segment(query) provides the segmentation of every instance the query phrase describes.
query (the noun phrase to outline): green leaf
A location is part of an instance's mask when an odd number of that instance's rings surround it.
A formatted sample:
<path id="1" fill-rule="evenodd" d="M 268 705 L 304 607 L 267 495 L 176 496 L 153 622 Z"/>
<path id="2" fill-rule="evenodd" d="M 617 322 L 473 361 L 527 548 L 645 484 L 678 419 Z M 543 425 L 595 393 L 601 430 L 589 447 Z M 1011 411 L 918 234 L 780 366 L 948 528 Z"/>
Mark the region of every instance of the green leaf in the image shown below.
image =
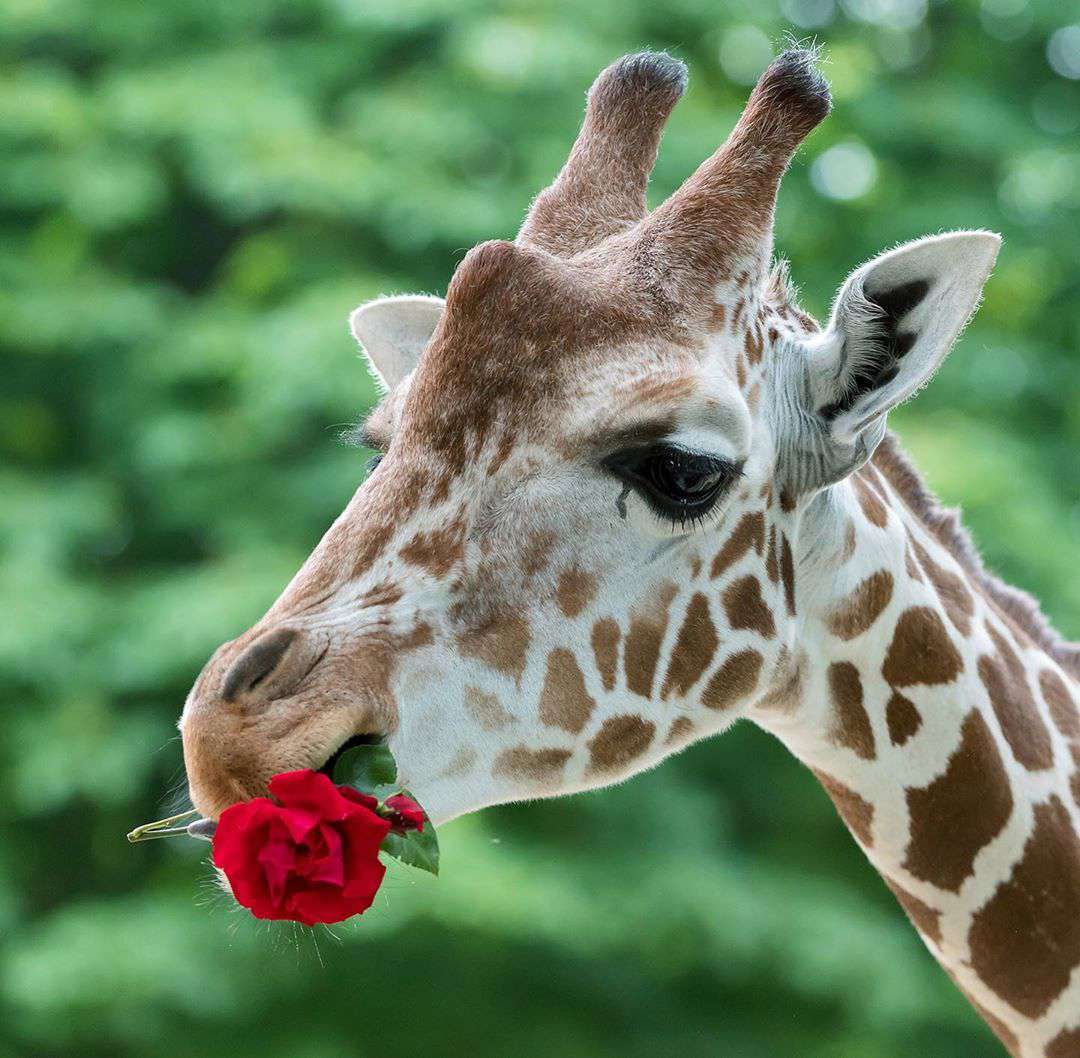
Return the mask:
<path id="1" fill-rule="evenodd" d="M 347 785 L 363 793 L 373 795 L 382 801 L 393 794 L 401 792 L 412 798 L 408 791 L 400 790 L 396 783 L 396 763 L 387 745 L 380 743 L 355 747 L 343 754 L 334 768 L 333 781 L 339 785 Z M 434 827 L 425 813 L 423 832 L 412 830 L 401 833 L 390 832 L 384 840 L 381 847 L 389 856 L 411 865 L 438 875 L 439 851 L 438 842 Z"/>
<path id="2" fill-rule="evenodd" d="M 403 833 L 390 832 L 384 840 L 381 847 L 384 852 L 406 864 L 425 870 L 437 876 L 439 871 L 439 847 L 435 829 L 425 814 L 424 831 L 409 830 Z"/>
<path id="3" fill-rule="evenodd" d="M 348 785 L 365 794 L 372 794 L 381 800 L 388 794 L 396 791 L 395 785 L 397 771 L 396 764 L 389 748 L 384 742 L 352 748 L 342 755 L 334 767 L 333 780 L 337 785 Z"/>

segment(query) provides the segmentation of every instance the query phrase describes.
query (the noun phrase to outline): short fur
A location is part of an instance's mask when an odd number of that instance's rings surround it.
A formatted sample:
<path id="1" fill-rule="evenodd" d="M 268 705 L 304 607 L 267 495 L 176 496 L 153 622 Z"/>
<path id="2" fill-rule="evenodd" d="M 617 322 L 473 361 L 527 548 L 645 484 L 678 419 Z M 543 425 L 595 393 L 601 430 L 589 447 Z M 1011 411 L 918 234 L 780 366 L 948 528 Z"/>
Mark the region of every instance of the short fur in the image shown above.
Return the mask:
<path id="1" fill-rule="evenodd" d="M 944 507 L 925 482 L 890 430 L 875 451 L 872 461 L 913 511 L 927 526 L 985 592 L 1012 620 L 1015 624 L 1074 677 L 1080 678 L 1080 643 L 1067 641 L 1054 629 L 1031 594 L 1007 584 L 987 570 L 970 534 L 961 523 L 958 509 Z"/>

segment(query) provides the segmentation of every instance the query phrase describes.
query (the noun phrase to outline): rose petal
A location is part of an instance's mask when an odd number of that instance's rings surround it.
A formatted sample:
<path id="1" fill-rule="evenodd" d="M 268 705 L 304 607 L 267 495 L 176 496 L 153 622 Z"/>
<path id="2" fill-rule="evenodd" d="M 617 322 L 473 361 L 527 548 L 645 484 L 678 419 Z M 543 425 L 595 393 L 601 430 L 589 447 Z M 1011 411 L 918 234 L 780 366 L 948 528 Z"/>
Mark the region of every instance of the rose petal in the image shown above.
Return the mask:
<path id="1" fill-rule="evenodd" d="M 256 857 L 266 881 L 269 897 L 276 904 L 280 904 L 284 897 L 289 876 L 295 872 L 297 860 L 297 848 L 292 843 L 278 839 L 268 842 L 260 849 Z"/>
<path id="2" fill-rule="evenodd" d="M 352 787 L 346 786 L 338 786 L 337 789 L 342 797 L 360 804 L 373 811 L 378 807 L 378 800 L 373 796 L 361 792 Z"/>
<path id="3" fill-rule="evenodd" d="M 348 892 L 356 879 L 360 879 L 361 889 L 367 884 L 364 880 L 369 877 L 372 865 L 379 864 L 378 854 L 382 843 L 390 829 L 389 821 L 377 820 L 382 825 L 377 828 L 364 821 L 350 821 L 351 825 L 346 824 L 344 846 L 345 888 Z"/>
<path id="4" fill-rule="evenodd" d="M 341 890 L 331 886 L 314 886 L 291 893 L 287 906 L 287 917 L 308 925 L 313 925 L 321 923 L 331 924 L 342 921 L 367 909 L 342 898 Z"/>
<path id="5" fill-rule="evenodd" d="M 258 918 L 291 919 L 309 924 L 338 922 L 369 908 L 386 872 L 378 851 L 392 823 L 376 814 L 377 800 L 347 787 L 338 788 L 324 775 L 306 770 L 274 776 L 269 787 L 277 802 L 262 797 L 230 807 L 222 813 L 214 838 L 214 861 L 226 874 L 237 900 Z M 409 798 L 398 798 L 404 811 L 421 811 Z"/>
<path id="6" fill-rule="evenodd" d="M 363 876 L 350 879 L 342 889 L 329 886 L 313 886 L 290 894 L 289 911 L 302 913 L 308 921 L 332 923 L 366 911 L 371 905 L 385 874 L 386 867 L 377 859 L 366 862 Z"/>
<path id="7" fill-rule="evenodd" d="M 331 825 L 322 825 L 318 831 L 321 847 L 298 872 L 305 878 L 314 882 L 330 884 L 340 887 L 345 883 L 345 866 L 342 836 Z"/>
<path id="8" fill-rule="evenodd" d="M 270 781 L 269 786 L 271 794 L 284 806 L 290 808 L 304 808 L 317 812 L 320 818 L 326 820 L 339 820 L 350 804 L 327 775 L 310 770 L 302 770 L 275 775 Z"/>

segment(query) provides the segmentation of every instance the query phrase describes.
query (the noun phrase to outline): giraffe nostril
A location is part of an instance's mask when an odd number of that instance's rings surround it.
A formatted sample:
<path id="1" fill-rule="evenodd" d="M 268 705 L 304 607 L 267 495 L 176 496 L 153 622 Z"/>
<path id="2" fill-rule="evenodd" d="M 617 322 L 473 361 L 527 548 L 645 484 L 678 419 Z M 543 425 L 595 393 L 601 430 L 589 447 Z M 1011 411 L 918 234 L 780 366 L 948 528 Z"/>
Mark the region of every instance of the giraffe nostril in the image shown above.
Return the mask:
<path id="1" fill-rule="evenodd" d="M 240 695 L 253 690 L 262 683 L 279 667 L 298 635 L 296 629 L 280 628 L 264 634 L 246 647 L 231 665 L 225 675 L 222 687 L 222 697 L 229 702 Z"/>

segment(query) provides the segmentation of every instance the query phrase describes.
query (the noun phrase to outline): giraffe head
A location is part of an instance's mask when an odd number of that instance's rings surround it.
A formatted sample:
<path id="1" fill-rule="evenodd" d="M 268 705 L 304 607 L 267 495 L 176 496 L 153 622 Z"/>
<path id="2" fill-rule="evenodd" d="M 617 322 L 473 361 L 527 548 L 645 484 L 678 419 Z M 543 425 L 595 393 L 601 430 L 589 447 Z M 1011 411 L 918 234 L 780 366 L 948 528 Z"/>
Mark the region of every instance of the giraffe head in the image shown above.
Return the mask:
<path id="1" fill-rule="evenodd" d="M 277 771 L 324 766 L 351 738 L 387 737 L 404 780 L 438 822 L 489 804 L 601 786 L 651 765 L 692 738 L 724 728 L 755 702 L 784 694 L 797 670 L 797 601 L 792 546 L 800 510 L 817 492 L 861 466 L 883 433 L 886 412 L 927 380 L 970 315 L 996 254 L 997 237 L 984 233 L 940 235 L 892 251 L 857 270 L 844 284 L 824 330 L 795 306 L 783 270 L 771 268 L 773 211 L 780 179 L 800 143 L 830 110 L 829 92 L 808 52 L 790 51 L 765 70 L 731 136 L 664 205 L 647 214 L 644 195 L 664 122 L 686 85 L 683 64 L 663 54 L 629 55 L 601 73 L 590 92 L 583 126 L 564 169 L 533 204 L 516 241 L 482 243 L 463 258 L 445 298 L 388 298 L 360 307 L 351 326 L 387 392 L 362 431 L 383 458 L 268 613 L 252 629 L 216 651 L 189 695 L 181 723 L 192 801 L 207 817 L 261 792 Z"/>

